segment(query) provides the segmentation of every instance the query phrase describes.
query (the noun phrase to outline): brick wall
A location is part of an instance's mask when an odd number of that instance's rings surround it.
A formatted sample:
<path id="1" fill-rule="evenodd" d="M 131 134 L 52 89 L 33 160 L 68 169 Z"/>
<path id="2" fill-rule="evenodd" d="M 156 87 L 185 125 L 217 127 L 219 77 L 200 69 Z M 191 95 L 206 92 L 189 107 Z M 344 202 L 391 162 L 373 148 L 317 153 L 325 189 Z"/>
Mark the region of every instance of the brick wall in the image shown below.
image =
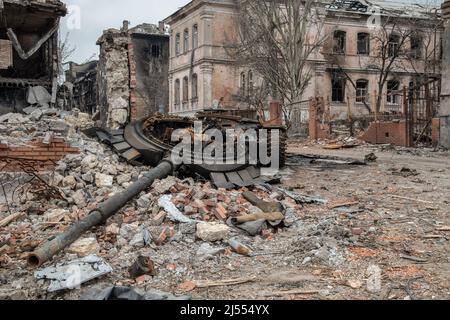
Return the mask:
<path id="1" fill-rule="evenodd" d="M 435 146 L 435 147 L 439 145 L 440 137 L 440 118 L 433 118 L 432 121 L 432 138 L 433 146 Z"/>
<path id="2" fill-rule="evenodd" d="M 56 162 L 64 158 L 66 155 L 79 153 L 79 149 L 71 147 L 63 138 L 52 138 L 50 142 L 47 144 L 40 141 L 32 141 L 26 146 L 9 146 L 4 144 L 0 144 L 0 162 L 2 158 L 29 160 L 47 162 L 49 161 Z"/>
<path id="3" fill-rule="evenodd" d="M 407 125 L 405 121 L 400 121 L 398 122 L 375 122 L 370 125 L 368 129 L 363 135 L 361 139 L 369 143 L 374 144 L 392 144 L 398 146 L 411 147 L 408 137 L 408 130 Z"/>

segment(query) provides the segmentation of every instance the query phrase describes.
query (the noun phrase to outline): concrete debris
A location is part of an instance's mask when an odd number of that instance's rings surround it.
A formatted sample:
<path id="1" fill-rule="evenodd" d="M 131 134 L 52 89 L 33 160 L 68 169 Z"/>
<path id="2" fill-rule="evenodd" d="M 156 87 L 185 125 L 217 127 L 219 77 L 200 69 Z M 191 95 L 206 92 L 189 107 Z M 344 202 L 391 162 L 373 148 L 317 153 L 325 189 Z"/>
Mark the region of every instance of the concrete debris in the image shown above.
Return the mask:
<path id="1" fill-rule="evenodd" d="M 44 108 L 49 108 L 50 103 L 52 98 L 51 96 L 45 88 L 41 86 L 37 86 L 35 87 L 31 87 L 28 89 L 27 96 L 27 103 L 31 105 L 37 105 Z"/>
<path id="2" fill-rule="evenodd" d="M 172 201 L 172 196 L 162 196 L 159 200 L 158 202 L 161 208 L 163 208 L 167 212 L 170 219 L 175 222 L 188 223 L 193 223 L 193 221 L 182 214 Z"/>
<path id="3" fill-rule="evenodd" d="M 112 187 L 113 185 L 113 180 L 114 180 L 113 176 L 103 174 L 99 173 L 96 173 L 95 178 L 95 182 L 96 186 L 101 188 L 104 187 Z"/>
<path id="4" fill-rule="evenodd" d="M 79 288 L 81 284 L 85 283 L 92 280 L 112 272 L 113 271 L 112 267 L 99 257 L 93 255 L 66 263 L 58 264 L 54 267 L 49 267 L 35 272 L 36 279 L 41 280 L 50 280 L 50 284 L 47 290 L 49 292 L 55 292 L 65 290 L 73 290 Z"/>
<path id="5" fill-rule="evenodd" d="M 212 222 L 210 223 L 202 222 L 197 225 L 197 232 L 196 234 L 198 238 L 204 241 L 211 242 L 221 241 L 227 239 L 230 234 L 230 228 L 226 225 L 220 223 Z"/>
<path id="6" fill-rule="evenodd" d="M 100 247 L 96 239 L 97 238 L 86 238 L 82 239 L 79 239 L 68 248 L 67 251 L 69 253 L 78 255 L 78 257 L 84 257 L 96 254 L 98 254 L 100 250 Z"/>

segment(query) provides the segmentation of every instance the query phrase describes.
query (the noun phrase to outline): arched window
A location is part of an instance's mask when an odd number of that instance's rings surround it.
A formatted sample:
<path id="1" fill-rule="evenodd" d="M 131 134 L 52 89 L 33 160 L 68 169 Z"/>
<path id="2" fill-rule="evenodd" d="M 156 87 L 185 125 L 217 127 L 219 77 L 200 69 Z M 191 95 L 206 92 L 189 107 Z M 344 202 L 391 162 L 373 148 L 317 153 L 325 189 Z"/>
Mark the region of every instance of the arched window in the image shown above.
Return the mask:
<path id="1" fill-rule="evenodd" d="M 176 79 L 174 87 L 174 100 L 175 108 L 176 110 L 178 106 L 179 108 L 180 102 L 180 80 L 178 79 Z"/>
<path id="2" fill-rule="evenodd" d="M 193 49 L 197 48 L 198 46 L 198 26 L 196 23 L 193 27 L 192 34 L 192 45 Z"/>
<path id="3" fill-rule="evenodd" d="M 251 95 L 253 94 L 254 85 L 253 78 L 253 73 L 250 69 L 250 71 L 248 71 L 248 94 Z"/>
<path id="4" fill-rule="evenodd" d="M 198 97 L 198 78 L 197 74 L 193 74 L 192 77 L 192 85 L 191 83 L 192 89 L 192 99 L 197 99 Z"/>
<path id="5" fill-rule="evenodd" d="M 189 97 L 188 96 L 188 78 L 187 76 L 183 78 L 183 103 L 189 102 L 188 101 Z"/>
<path id="6" fill-rule="evenodd" d="M 183 49 L 185 54 L 189 49 L 189 30 L 187 29 L 185 29 L 183 36 L 184 42 Z"/>
<path id="7" fill-rule="evenodd" d="M 241 84 L 240 82 L 241 95 L 243 96 L 246 96 L 246 76 L 245 72 L 242 72 L 241 75 L 240 80 Z"/>
<path id="8" fill-rule="evenodd" d="M 398 92 L 400 88 L 400 85 L 399 81 L 395 80 L 391 80 L 387 82 L 387 102 L 390 104 L 398 104 L 399 102 L 399 96 Z"/>
<path id="9" fill-rule="evenodd" d="M 368 100 L 369 84 L 368 80 L 362 79 L 356 81 L 356 102 L 362 103 L 366 103 Z"/>
<path id="10" fill-rule="evenodd" d="M 370 52 L 370 35 L 367 33 L 358 33 L 357 44 L 358 54 L 364 55 L 368 55 Z"/>
<path id="11" fill-rule="evenodd" d="M 180 35 L 181 34 L 177 33 L 175 39 L 175 54 L 178 55 L 180 54 Z"/>
<path id="12" fill-rule="evenodd" d="M 334 34 L 333 41 L 334 39 L 333 53 L 341 54 L 345 54 L 346 50 L 346 33 L 347 32 L 338 30 L 334 32 Z"/>
<path id="13" fill-rule="evenodd" d="M 397 35 L 390 35 L 388 45 L 388 56 L 391 57 L 397 57 L 399 53 L 400 49 L 400 37 Z"/>

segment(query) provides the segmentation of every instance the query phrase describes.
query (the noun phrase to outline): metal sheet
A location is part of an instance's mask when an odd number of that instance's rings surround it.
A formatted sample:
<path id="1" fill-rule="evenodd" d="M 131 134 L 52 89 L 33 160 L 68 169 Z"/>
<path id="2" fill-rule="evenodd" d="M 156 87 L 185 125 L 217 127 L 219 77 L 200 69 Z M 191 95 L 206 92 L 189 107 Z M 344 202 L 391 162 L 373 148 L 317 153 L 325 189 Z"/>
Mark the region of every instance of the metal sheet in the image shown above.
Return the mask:
<path id="1" fill-rule="evenodd" d="M 254 167 L 251 167 L 247 168 L 247 170 L 250 175 L 253 179 L 259 178 L 261 174 L 261 170 L 258 168 Z"/>
<path id="2" fill-rule="evenodd" d="M 126 142 L 121 142 L 123 143 L 114 144 L 114 148 L 119 152 L 123 152 L 128 150 L 132 148 L 131 145 L 130 145 Z"/>
<path id="3" fill-rule="evenodd" d="M 93 255 L 84 258 L 60 264 L 54 267 L 49 267 L 35 272 L 35 277 L 39 280 L 51 280 L 50 284 L 48 288 L 48 292 L 53 292 L 70 289 L 70 290 L 77 289 L 81 284 L 107 274 L 113 271 L 112 267 L 101 258 Z"/>
<path id="4" fill-rule="evenodd" d="M 141 155 L 141 153 L 135 149 L 131 149 L 122 154 L 122 158 L 123 156 L 126 160 L 131 161 L 138 159 Z"/>
<path id="5" fill-rule="evenodd" d="M 231 172 L 233 173 L 226 173 L 226 175 L 229 181 L 237 186 L 242 187 L 247 187 L 253 185 L 253 182 L 248 182 L 243 181 L 240 175 L 236 172 Z"/>
<path id="6" fill-rule="evenodd" d="M 215 186 L 218 188 L 230 189 L 234 188 L 234 184 L 228 181 L 224 173 L 211 173 L 211 177 L 213 181 Z"/>
<path id="7" fill-rule="evenodd" d="M 250 174 L 247 170 L 243 170 L 238 172 L 239 175 L 242 179 L 246 185 L 253 185 L 256 183 Z"/>

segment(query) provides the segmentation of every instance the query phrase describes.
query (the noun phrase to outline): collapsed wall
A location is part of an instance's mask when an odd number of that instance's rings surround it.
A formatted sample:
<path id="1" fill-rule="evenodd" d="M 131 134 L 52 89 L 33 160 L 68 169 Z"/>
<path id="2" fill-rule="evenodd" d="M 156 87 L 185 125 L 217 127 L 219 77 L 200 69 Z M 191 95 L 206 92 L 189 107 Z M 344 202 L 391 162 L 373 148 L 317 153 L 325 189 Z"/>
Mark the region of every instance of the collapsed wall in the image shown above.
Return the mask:
<path id="1" fill-rule="evenodd" d="M 66 8 L 63 2 L 55 0 L 25 1 L 19 0 L 1 0 L 0 5 L 0 114 L 21 111 L 28 106 L 27 97 L 28 88 L 36 86 L 44 87 L 50 92 L 56 92 L 58 74 L 60 59 L 58 52 L 58 39 L 59 19 L 66 14 Z M 56 102 L 52 98 L 52 103 Z"/>
<path id="2" fill-rule="evenodd" d="M 97 42 L 100 47 L 100 56 L 97 73 L 98 109 L 102 126 L 113 129 L 123 128 L 127 123 L 150 115 L 157 112 L 167 112 L 168 106 L 168 93 L 169 37 L 165 32 L 164 25 L 143 24 L 128 30 L 128 24 L 126 20 L 121 30 L 113 29 L 106 30 Z"/>
<path id="3" fill-rule="evenodd" d="M 116 130 L 126 124 L 129 118 L 129 100 L 130 96 L 129 77 L 128 50 L 128 34 L 115 29 L 110 29 L 105 31 L 97 43 L 100 47 L 100 55 L 97 74 L 98 106 L 102 125 Z"/>

